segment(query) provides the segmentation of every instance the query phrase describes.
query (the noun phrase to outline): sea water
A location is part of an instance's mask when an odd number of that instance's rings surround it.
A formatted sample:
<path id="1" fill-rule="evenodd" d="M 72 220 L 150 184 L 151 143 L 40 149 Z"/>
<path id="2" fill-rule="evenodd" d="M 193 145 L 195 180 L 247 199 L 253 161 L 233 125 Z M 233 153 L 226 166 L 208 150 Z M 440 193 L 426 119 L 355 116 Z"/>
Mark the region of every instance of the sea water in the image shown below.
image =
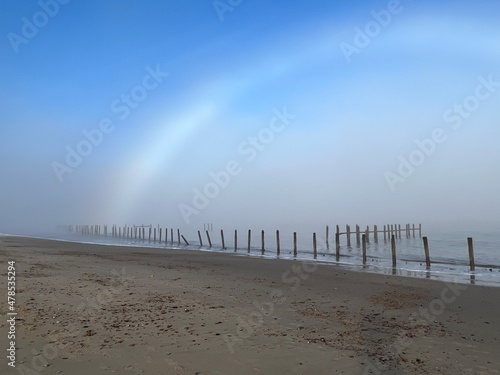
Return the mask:
<path id="1" fill-rule="evenodd" d="M 427 235 L 430 249 L 431 269 L 426 268 L 423 244 L 417 230 L 414 237 L 412 230 L 408 239 L 403 229 L 401 237 L 396 238 L 396 249 L 397 266 L 392 268 L 392 254 L 389 236 L 384 237 L 382 232 L 378 234 L 378 239 L 376 243 L 372 232 L 366 245 L 367 261 L 363 266 L 361 245 L 356 243 L 356 234 L 351 232 L 351 246 L 347 246 L 347 239 L 345 234 L 340 235 L 340 258 L 336 260 L 334 236 L 331 232 L 328 245 L 325 236 L 317 235 L 317 257 L 314 261 L 312 233 L 297 233 L 297 260 L 309 260 L 365 272 L 370 272 L 435 279 L 445 281 L 467 282 L 484 285 L 500 286 L 500 234 L 489 232 L 436 232 Z M 220 231 L 209 232 L 212 244 L 209 249 L 206 233 L 202 232 L 203 247 L 199 245 L 197 232 L 182 232 L 190 245 L 185 245 L 182 239 L 178 242 L 176 230 L 172 242 L 169 229 L 167 243 L 163 237 L 161 242 L 148 239 L 148 230 L 146 230 L 146 239 L 122 238 L 99 235 L 85 235 L 63 232 L 39 235 L 35 237 L 83 243 L 120 246 L 134 246 L 159 249 L 183 249 L 189 251 L 195 250 L 231 253 L 242 256 L 254 256 L 268 258 L 278 258 L 277 249 L 276 232 L 266 231 L 264 238 L 264 255 L 262 251 L 261 230 L 252 230 L 250 252 L 248 252 L 248 231 L 238 231 L 238 249 L 234 250 L 234 231 L 224 232 L 226 249 L 222 249 L 222 243 Z M 293 250 L 293 233 L 282 231 L 280 235 L 280 259 L 294 259 Z M 472 237 L 474 242 L 475 271 L 470 271 L 467 237 Z"/>

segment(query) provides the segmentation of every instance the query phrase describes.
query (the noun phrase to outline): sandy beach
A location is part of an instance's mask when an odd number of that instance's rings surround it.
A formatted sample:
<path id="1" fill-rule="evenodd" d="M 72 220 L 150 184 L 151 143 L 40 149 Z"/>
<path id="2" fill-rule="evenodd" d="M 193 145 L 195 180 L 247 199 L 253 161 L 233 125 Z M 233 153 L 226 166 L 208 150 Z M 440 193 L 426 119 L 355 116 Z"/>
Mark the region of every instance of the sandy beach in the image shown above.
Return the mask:
<path id="1" fill-rule="evenodd" d="M 335 266 L 306 262 L 253 258 L 219 253 L 90 245 L 16 237 L 0 237 L 0 287 L 2 320 L 0 324 L 2 355 L 0 367 L 3 374 L 218 374 L 500 374 L 500 288 L 354 272 Z M 7 269 L 9 261 L 15 261 L 16 277 L 15 368 L 8 365 L 8 339 Z"/>

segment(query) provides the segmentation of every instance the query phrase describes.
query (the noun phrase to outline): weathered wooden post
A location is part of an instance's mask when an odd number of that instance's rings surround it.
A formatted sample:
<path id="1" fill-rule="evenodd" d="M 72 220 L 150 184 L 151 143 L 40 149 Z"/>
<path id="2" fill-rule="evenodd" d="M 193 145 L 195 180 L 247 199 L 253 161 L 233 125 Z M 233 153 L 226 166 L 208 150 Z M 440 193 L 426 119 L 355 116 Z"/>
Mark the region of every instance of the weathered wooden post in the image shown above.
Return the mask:
<path id="1" fill-rule="evenodd" d="M 395 237 L 393 234 L 391 237 L 391 243 L 392 261 L 392 266 L 395 267 L 396 267 L 396 246 Z"/>
<path id="2" fill-rule="evenodd" d="M 378 229 L 377 225 L 374 225 L 374 242 L 377 243 L 378 243 Z"/>
<path id="3" fill-rule="evenodd" d="M 431 266 L 430 255 L 429 253 L 428 238 L 424 236 L 423 239 L 424 249 L 425 255 L 426 267 L 428 270 Z"/>
<path id="4" fill-rule="evenodd" d="M 336 244 L 336 260 L 339 261 L 340 255 L 340 234 L 338 233 L 335 234 L 336 238 L 335 240 Z"/>
<path id="5" fill-rule="evenodd" d="M 335 229 L 335 251 L 336 253 L 340 250 L 338 250 L 340 247 L 340 229 L 338 225 L 337 225 Z"/>
<path id="6" fill-rule="evenodd" d="M 415 238 L 415 224 L 412 225 L 413 234 L 413 238 Z"/>
<path id="7" fill-rule="evenodd" d="M 383 228 L 384 242 L 386 242 L 387 236 L 386 225 L 384 225 Z"/>
<path id="8" fill-rule="evenodd" d="M 165 228 L 165 243 L 167 243 L 168 237 L 168 228 Z"/>
<path id="9" fill-rule="evenodd" d="M 262 230 L 261 233 L 261 245 L 262 243 L 261 252 L 263 256 L 265 252 L 265 245 L 264 230 Z"/>
<path id="10" fill-rule="evenodd" d="M 295 232 L 293 232 L 293 237 L 294 257 L 297 257 L 297 233 Z"/>
<path id="11" fill-rule="evenodd" d="M 148 241 L 151 242 L 151 235 L 152 229 L 153 228 L 149 227 L 148 232 L 149 236 L 148 234 Z"/>
<path id="12" fill-rule="evenodd" d="M 175 242 L 174 241 L 174 236 L 173 232 L 174 234 L 173 229 L 172 227 L 170 230 L 171 238 L 170 236 L 171 240 L 171 243 Z"/>
<path id="13" fill-rule="evenodd" d="M 358 248 L 360 245 L 360 240 L 361 242 L 360 233 L 360 229 L 359 225 L 356 224 L 356 241 Z"/>
<path id="14" fill-rule="evenodd" d="M 144 242 L 145 238 L 145 229 L 146 228 L 142 227 L 142 239 Z"/>
<path id="15" fill-rule="evenodd" d="M 182 235 L 181 236 L 186 245 L 189 246 L 189 244 L 185 237 Z"/>
<path id="16" fill-rule="evenodd" d="M 419 224 L 419 236 L 422 237 L 422 224 Z"/>
<path id="17" fill-rule="evenodd" d="M 160 227 L 159 229 L 159 243 L 163 242 L 162 241 L 162 231 Z"/>
<path id="18" fill-rule="evenodd" d="M 276 230 L 276 236 L 277 252 L 277 256 L 281 255 L 280 254 L 280 241 L 279 230 Z"/>
<path id="19" fill-rule="evenodd" d="M 249 228 L 248 233 L 248 245 L 247 249 L 248 253 L 250 253 L 251 245 L 251 231 Z"/>
<path id="20" fill-rule="evenodd" d="M 346 225 L 346 229 L 347 243 L 347 247 L 351 247 L 351 238 L 350 225 Z"/>
<path id="21" fill-rule="evenodd" d="M 474 250 L 473 247 L 473 238 L 469 237 L 467 238 L 468 244 L 469 257 L 470 265 L 470 270 L 473 271 L 475 270 Z"/>
<path id="22" fill-rule="evenodd" d="M 366 237 L 364 233 L 362 236 L 362 253 L 363 265 L 366 265 Z"/>
<path id="23" fill-rule="evenodd" d="M 401 225 L 398 225 L 399 233 L 399 237 L 401 240 Z"/>
<path id="24" fill-rule="evenodd" d="M 369 226 L 367 226 L 365 232 L 366 238 L 366 242 L 369 243 L 369 235 L 370 231 L 369 230 Z"/>
<path id="25" fill-rule="evenodd" d="M 211 240 L 210 237 L 209 232 L 210 231 L 206 230 L 207 240 L 208 238 L 209 248 L 213 247 L 212 246 Z"/>
<path id="26" fill-rule="evenodd" d="M 180 229 L 177 229 L 177 232 L 178 244 L 182 243 L 180 241 Z"/>
<path id="27" fill-rule="evenodd" d="M 221 234 L 222 248 L 223 250 L 226 249 L 225 244 L 223 229 L 221 229 Z"/>
<path id="28" fill-rule="evenodd" d="M 316 233 L 313 233 L 313 255 L 314 259 L 317 259 L 317 248 Z"/>
<path id="29" fill-rule="evenodd" d="M 237 231 L 235 228 L 234 235 L 234 250 L 236 253 L 237 249 Z"/>
<path id="30" fill-rule="evenodd" d="M 203 246 L 202 237 L 200 232 L 198 229 L 198 236 L 200 244 L 200 246 Z"/>
<path id="31" fill-rule="evenodd" d="M 158 229 L 154 228 L 154 237 L 153 242 L 156 242 L 156 230 Z"/>
<path id="32" fill-rule="evenodd" d="M 329 249 L 329 227 L 330 226 L 326 225 L 326 247 L 328 251 Z"/>

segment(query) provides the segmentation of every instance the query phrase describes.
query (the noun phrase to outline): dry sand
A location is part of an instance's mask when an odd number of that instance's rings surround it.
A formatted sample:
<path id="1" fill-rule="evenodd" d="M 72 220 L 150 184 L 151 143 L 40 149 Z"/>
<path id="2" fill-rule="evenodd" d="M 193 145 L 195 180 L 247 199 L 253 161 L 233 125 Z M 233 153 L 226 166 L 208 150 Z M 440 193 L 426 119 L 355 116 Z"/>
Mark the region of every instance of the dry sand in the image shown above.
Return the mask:
<path id="1" fill-rule="evenodd" d="M 0 237 L 0 287 L 2 320 L 0 324 L 1 349 L 0 374 L 201 374 L 394 374 L 500 374 L 500 288 L 477 286 L 354 272 L 336 266 L 294 261 L 272 260 L 217 253 L 101 246 L 12 237 Z M 7 263 L 15 260 L 17 271 L 17 333 L 16 369 L 7 366 Z"/>

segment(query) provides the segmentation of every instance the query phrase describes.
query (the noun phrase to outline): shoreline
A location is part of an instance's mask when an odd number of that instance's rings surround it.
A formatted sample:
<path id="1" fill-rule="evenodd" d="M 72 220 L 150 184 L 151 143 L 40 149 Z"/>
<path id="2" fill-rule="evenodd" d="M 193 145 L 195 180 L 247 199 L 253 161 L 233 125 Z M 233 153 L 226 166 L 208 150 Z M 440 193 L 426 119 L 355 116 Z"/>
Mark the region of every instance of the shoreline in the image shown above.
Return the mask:
<path id="1" fill-rule="evenodd" d="M 368 369 L 386 374 L 415 373 L 462 373 L 466 371 L 498 373 L 500 345 L 498 314 L 500 310 L 500 288 L 486 286 L 446 283 L 440 281 L 353 271 L 314 262 L 234 256 L 228 253 L 98 245 L 19 237 L 0 237 L 0 259 L 5 266 L 8 260 L 15 260 L 18 268 L 16 303 L 19 311 L 17 357 L 18 368 L 14 371 L 1 361 L 0 365 L 9 374 L 18 373 L 21 365 L 40 373 L 83 374 L 133 373 L 156 374 L 254 374 L 363 373 Z M 6 295 L 6 267 L 2 269 L 1 294 Z M 7 325 L 3 320 L 0 324 L 1 337 L 5 337 Z M 5 303 L 0 307 L 4 315 Z"/>
<path id="2" fill-rule="evenodd" d="M 378 259 L 373 259 L 365 265 L 340 261 L 334 261 L 333 254 L 318 252 L 318 259 L 313 259 L 311 253 L 304 252 L 295 259 L 290 250 L 282 250 L 280 257 L 267 250 L 265 255 L 260 255 L 260 249 L 252 248 L 252 253 L 247 253 L 245 249 L 241 248 L 236 252 L 216 247 L 212 249 L 193 245 L 188 246 L 167 244 L 163 245 L 158 242 L 129 243 L 109 242 L 101 242 L 89 240 L 75 240 L 60 238 L 51 238 L 35 236 L 0 234 L 0 237 L 14 237 L 70 243 L 100 246 L 132 248 L 150 250 L 155 253 L 159 251 L 176 251 L 210 253 L 217 253 L 234 256 L 257 258 L 269 260 L 289 260 L 303 262 L 315 262 L 335 268 L 339 267 L 354 272 L 398 276 L 411 278 L 479 285 L 487 286 L 500 287 L 500 266 L 476 262 L 476 271 L 459 269 L 455 267 L 465 268 L 460 264 L 451 264 L 436 260 L 432 262 L 434 266 L 427 270 L 423 261 L 399 259 L 396 269 Z M 341 254 L 340 258 L 359 258 L 361 256 Z M 409 267 L 407 263 L 414 264 L 419 263 L 420 267 Z M 325 255 L 333 259 L 325 259 Z M 311 259 L 304 256 L 310 255 Z"/>

